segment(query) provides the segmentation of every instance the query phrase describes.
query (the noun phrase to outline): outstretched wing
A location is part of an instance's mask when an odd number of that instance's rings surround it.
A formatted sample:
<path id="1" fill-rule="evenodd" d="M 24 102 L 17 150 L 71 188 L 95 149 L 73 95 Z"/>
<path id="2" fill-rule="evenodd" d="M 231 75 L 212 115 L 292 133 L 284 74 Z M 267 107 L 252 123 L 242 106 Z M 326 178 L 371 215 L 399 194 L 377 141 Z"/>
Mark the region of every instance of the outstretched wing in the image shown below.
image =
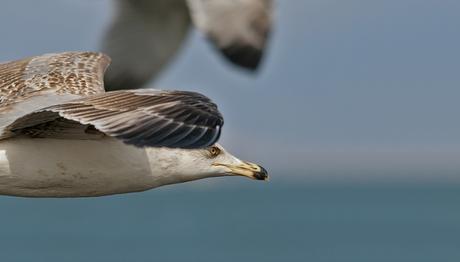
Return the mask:
<path id="1" fill-rule="evenodd" d="M 113 63 L 107 72 L 105 79 L 106 91 L 141 88 L 159 73 L 166 64 L 172 60 L 184 41 L 192 20 L 196 27 L 206 35 L 223 55 L 233 63 L 247 69 L 254 70 L 259 66 L 266 44 L 272 21 L 272 0 L 115 0 L 114 18 L 102 41 L 102 51 L 112 57 Z"/>
<path id="2" fill-rule="evenodd" d="M 206 147 L 215 143 L 220 135 L 223 119 L 216 106 L 206 97 L 198 93 L 181 91 L 141 90 L 136 91 L 117 91 L 96 95 L 65 103 L 56 105 L 39 110 L 16 121 L 9 128 L 14 134 L 32 134 L 39 137 L 56 136 L 56 123 L 64 130 L 66 125 L 75 131 L 79 125 L 81 130 L 94 134 L 95 130 L 119 139 L 129 144 L 141 147 L 145 146 L 183 148 L 195 148 Z M 74 121 L 71 123 L 63 123 L 63 119 Z"/>
<path id="3" fill-rule="evenodd" d="M 65 52 L 67 53 L 48 54 L 0 64 L 0 136 L 7 136 L 3 129 L 18 118 L 30 113 L 38 109 L 64 102 L 85 96 L 104 92 L 103 81 L 104 71 L 110 62 L 110 58 L 100 53 L 86 52 Z"/>
<path id="4" fill-rule="evenodd" d="M 229 60 L 243 67 L 253 70 L 257 68 L 261 60 L 266 44 L 272 21 L 272 0 L 187 0 L 191 12 L 191 16 L 195 26 L 210 38 L 218 49 L 220 49 Z"/>
<path id="5" fill-rule="evenodd" d="M 164 66 L 172 59 L 184 41 L 190 26 L 189 12 L 184 0 L 116 0 L 115 5 L 115 14 L 102 42 L 102 51 L 110 56 L 114 60 L 105 77 L 106 91 L 125 89 L 136 89 L 143 86 L 159 73 Z"/>

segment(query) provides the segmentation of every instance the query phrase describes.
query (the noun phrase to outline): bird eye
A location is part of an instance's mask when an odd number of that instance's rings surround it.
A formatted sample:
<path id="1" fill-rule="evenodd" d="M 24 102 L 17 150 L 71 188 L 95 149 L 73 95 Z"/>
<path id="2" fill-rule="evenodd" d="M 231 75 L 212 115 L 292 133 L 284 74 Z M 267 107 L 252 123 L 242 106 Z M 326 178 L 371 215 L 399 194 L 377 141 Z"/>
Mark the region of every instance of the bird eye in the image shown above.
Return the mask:
<path id="1" fill-rule="evenodd" d="M 221 151 L 218 147 L 214 146 L 213 146 L 209 148 L 209 151 L 212 157 L 215 157 L 219 155 Z"/>

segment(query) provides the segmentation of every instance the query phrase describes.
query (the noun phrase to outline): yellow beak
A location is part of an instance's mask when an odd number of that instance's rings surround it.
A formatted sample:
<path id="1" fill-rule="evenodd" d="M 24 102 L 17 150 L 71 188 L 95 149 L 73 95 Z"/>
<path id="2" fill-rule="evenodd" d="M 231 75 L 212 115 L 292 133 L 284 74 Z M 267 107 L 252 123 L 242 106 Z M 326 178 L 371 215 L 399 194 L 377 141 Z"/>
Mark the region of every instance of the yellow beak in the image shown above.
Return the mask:
<path id="1" fill-rule="evenodd" d="M 261 166 L 253 163 L 247 162 L 243 162 L 242 164 L 234 165 L 215 163 L 212 165 L 217 166 L 223 166 L 229 169 L 231 174 L 236 175 L 244 176 L 252 179 L 268 181 L 269 177 L 267 171 Z"/>

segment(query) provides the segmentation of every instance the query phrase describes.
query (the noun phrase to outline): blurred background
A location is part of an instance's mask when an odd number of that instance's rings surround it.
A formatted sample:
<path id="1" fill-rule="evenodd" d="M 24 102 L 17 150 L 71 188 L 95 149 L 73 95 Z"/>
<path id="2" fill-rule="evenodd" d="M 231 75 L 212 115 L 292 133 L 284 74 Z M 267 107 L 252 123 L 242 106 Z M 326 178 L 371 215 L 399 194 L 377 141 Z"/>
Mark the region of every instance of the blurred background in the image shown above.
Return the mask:
<path id="1" fill-rule="evenodd" d="M 90 199 L 33 199 L 0 197 L 0 235 L 1 259 L 8 261 L 295 261 L 454 261 L 460 258 L 460 125 L 458 120 L 460 88 L 460 29 L 460 1 L 404 0 L 369 1 L 310 0 L 306 1 L 277 1 L 275 7 L 276 18 L 268 49 L 261 67 L 254 75 L 231 65 L 216 52 L 201 34 L 192 30 L 179 52 L 150 86 L 158 88 L 192 90 L 206 94 L 218 104 L 226 120 L 221 143 L 238 157 L 262 164 L 270 172 L 271 182 L 263 183 L 237 178 L 217 178 L 161 188 L 146 192 Z M 113 2 L 109 0 L 5 0 L 0 11 L 0 60 L 7 61 L 44 53 L 75 50 L 100 50 L 102 39 L 113 17 Z"/>

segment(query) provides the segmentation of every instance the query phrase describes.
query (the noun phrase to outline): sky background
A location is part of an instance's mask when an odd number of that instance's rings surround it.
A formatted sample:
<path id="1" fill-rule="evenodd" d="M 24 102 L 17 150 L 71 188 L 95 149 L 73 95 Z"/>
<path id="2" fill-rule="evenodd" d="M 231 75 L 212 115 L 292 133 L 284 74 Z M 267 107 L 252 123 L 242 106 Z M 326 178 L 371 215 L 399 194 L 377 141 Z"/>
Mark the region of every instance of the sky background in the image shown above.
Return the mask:
<path id="1" fill-rule="evenodd" d="M 460 189 L 460 117 L 460 73 L 460 0 L 277 0 L 275 26 L 265 61 L 257 75 L 251 75 L 228 64 L 201 35 L 193 31 L 175 60 L 151 87 L 200 91 L 216 101 L 226 118 L 221 143 L 238 157 L 260 163 L 268 169 L 271 175 L 269 183 L 258 183 L 247 179 L 223 177 L 163 187 L 145 192 L 96 198 L 50 199 L 0 197 L 0 257 L 2 261 L 56 261 L 63 262 L 86 261 L 230 261 L 401 262 L 460 261 Z M 74 50 L 98 50 L 103 32 L 111 21 L 111 0 L 3 0 L 0 12 L 0 60 L 11 60 L 43 53 Z"/>
<path id="2" fill-rule="evenodd" d="M 277 1 L 275 25 L 264 63 L 257 74 L 251 75 L 232 66 L 224 60 L 200 34 L 192 32 L 183 48 L 152 87 L 198 91 L 211 97 L 219 106 L 226 120 L 221 143 L 238 157 L 261 163 L 276 175 L 307 179 L 333 178 L 346 180 L 350 178 L 371 179 L 382 177 L 404 179 L 437 179 L 457 181 L 456 175 L 460 169 L 460 124 L 458 120 L 460 88 L 460 51 L 459 16 L 460 2 L 452 0 L 388 0 L 384 1 L 354 0 L 320 0 L 298 1 Z M 39 1 L 3 0 L 0 12 L 1 60 L 11 60 L 41 53 L 75 50 L 98 50 L 101 38 L 111 19 L 111 0 L 43 0 Z"/>

